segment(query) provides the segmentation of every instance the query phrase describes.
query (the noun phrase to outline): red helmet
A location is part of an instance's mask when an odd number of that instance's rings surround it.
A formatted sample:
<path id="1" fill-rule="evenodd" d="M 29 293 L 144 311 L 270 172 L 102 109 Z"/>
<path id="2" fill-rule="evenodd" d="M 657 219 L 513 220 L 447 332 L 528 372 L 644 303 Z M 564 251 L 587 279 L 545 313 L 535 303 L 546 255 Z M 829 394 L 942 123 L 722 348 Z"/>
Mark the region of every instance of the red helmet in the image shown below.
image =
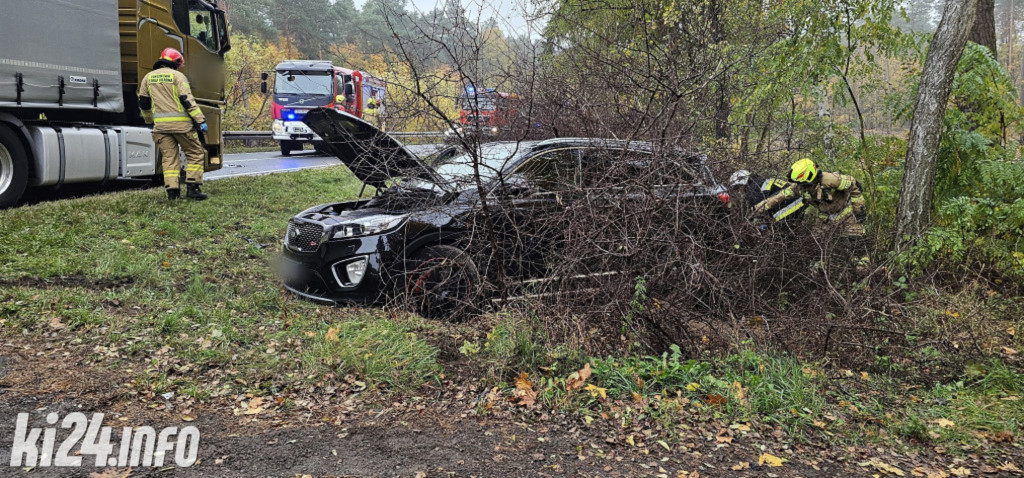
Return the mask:
<path id="1" fill-rule="evenodd" d="M 169 61 L 173 63 L 178 67 L 180 67 L 183 65 L 184 61 L 183 55 L 177 50 L 173 48 L 166 48 L 161 52 L 160 59 Z"/>

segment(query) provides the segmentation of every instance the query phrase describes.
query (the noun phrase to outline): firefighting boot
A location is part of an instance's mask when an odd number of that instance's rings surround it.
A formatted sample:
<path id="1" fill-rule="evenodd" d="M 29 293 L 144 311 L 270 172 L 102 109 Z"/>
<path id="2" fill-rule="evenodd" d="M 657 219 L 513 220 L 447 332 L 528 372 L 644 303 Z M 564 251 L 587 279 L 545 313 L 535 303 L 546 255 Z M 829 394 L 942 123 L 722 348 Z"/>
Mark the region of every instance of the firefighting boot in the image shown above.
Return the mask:
<path id="1" fill-rule="evenodd" d="M 206 194 L 201 192 L 199 184 L 189 183 L 187 186 L 187 192 L 186 197 L 190 199 L 199 200 L 206 200 L 209 196 Z"/>
<path id="2" fill-rule="evenodd" d="M 175 200 L 180 199 L 180 188 L 167 188 L 166 190 L 168 198 L 168 200 Z"/>

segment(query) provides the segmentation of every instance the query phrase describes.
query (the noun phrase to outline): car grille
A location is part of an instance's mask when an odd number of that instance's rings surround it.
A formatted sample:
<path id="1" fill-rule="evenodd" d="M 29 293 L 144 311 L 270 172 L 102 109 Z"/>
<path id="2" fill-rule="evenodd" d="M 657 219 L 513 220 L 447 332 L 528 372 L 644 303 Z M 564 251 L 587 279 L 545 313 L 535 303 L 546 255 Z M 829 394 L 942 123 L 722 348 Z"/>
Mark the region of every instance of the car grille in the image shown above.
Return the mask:
<path id="1" fill-rule="evenodd" d="M 293 220 L 289 222 L 286 238 L 286 243 L 289 248 L 299 251 L 311 251 L 317 249 L 322 238 L 323 232 L 323 227 L 318 224 Z"/>

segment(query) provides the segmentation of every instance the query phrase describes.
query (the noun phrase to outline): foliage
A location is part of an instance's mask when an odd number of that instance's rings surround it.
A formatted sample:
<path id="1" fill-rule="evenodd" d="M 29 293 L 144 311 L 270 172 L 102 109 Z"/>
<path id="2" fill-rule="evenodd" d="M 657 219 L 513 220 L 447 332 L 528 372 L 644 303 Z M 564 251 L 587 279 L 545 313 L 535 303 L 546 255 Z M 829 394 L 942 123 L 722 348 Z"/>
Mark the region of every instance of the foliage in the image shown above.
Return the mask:
<path id="1" fill-rule="evenodd" d="M 945 128 L 938 156 L 935 204 L 938 214 L 937 223 L 901 261 L 918 269 L 937 262 L 947 266 L 986 264 L 994 265 L 999 272 L 1018 279 L 1024 279 L 1024 243 L 1021 239 L 1024 228 L 1024 203 L 1021 199 L 1023 193 L 1024 167 L 1017 158 L 1020 146 L 1006 140 L 1010 133 L 1021 133 L 1024 110 L 1017 102 L 1017 92 L 1009 75 L 985 47 L 969 43 L 959 64 L 945 120 Z M 900 114 L 908 115 L 912 105 L 907 102 Z"/>

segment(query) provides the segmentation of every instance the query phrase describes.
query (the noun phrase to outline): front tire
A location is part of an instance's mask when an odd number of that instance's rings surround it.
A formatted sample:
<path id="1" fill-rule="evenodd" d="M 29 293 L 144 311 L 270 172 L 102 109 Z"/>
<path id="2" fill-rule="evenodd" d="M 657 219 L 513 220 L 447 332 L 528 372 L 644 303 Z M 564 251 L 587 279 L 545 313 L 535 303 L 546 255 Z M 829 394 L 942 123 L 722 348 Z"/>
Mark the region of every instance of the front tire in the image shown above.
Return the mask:
<path id="1" fill-rule="evenodd" d="M 280 149 L 282 156 L 290 156 L 294 146 L 291 141 L 280 141 Z"/>
<path id="2" fill-rule="evenodd" d="M 480 294 L 482 281 L 477 268 L 469 255 L 456 247 L 441 245 L 427 246 L 417 252 L 407 263 L 404 275 L 404 297 L 411 309 L 423 317 L 456 321 L 463 320 L 477 310 L 476 306 Z"/>
<path id="3" fill-rule="evenodd" d="M 16 205 L 21 198 L 27 187 L 29 174 L 28 165 L 28 156 L 18 136 L 8 127 L 0 125 L 0 208 L 6 208 Z"/>

